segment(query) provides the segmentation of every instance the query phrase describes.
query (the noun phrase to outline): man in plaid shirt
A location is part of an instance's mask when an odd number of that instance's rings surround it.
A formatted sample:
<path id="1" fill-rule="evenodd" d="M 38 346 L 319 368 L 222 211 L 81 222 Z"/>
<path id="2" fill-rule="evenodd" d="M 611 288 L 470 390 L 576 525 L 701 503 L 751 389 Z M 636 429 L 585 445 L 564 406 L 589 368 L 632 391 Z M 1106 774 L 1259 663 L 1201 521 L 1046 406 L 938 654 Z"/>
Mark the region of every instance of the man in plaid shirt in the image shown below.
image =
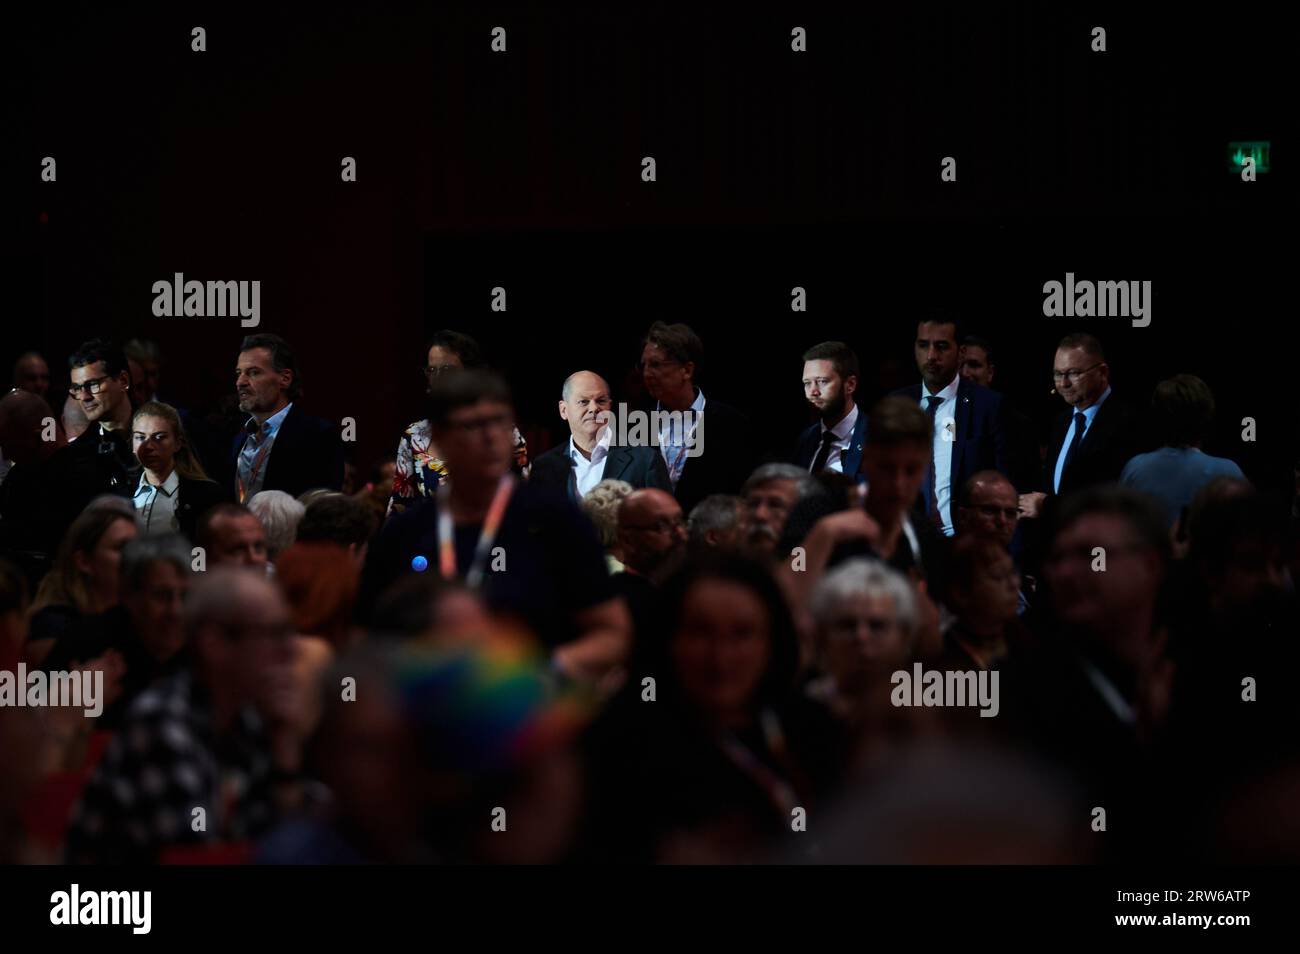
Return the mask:
<path id="1" fill-rule="evenodd" d="M 300 753 L 291 723 L 293 636 L 289 610 L 278 590 L 257 574 L 233 569 L 215 569 L 203 575 L 190 592 L 185 609 L 186 631 L 192 666 L 149 689 L 138 698 L 104 754 L 75 811 L 65 846 L 69 863 L 136 863 L 157 861 L 159 853 L 171 847 L 246 841 L 260 836 L 278 820 L 278 809 L 293 797 Z"/>

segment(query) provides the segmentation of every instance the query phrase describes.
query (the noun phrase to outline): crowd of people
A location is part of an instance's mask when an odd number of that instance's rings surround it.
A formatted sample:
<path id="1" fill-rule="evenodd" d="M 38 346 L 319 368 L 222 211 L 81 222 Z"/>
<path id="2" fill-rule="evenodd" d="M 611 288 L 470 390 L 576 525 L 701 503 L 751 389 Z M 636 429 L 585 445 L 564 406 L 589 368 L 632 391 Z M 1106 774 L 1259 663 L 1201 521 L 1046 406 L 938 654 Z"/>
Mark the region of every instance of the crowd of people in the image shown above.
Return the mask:
<path id="1" fill-rule="evenodd" d="M 1087 862 L 1150 857 L 1251 861 L 1300 858 L 1288 795 L 1300 779 L 1295 693 L 1300 565 L 1300 458 L 1292 500 L 1261 494 L 1232 459 L 1206 454 L 1216 406 L 1209 384 L 1187 373 L 1156 383 L 1149 396 L 1115 387 L 1102 343 L 1089 333 L 1067 334 L 1042 362 L 1064 404 L 1053 421 L 1033 421 L 998 390 L 994 345 L 938 311 L 915 322 L 916 384 L 862 405 L 860 360 L 846 342 L 826 341 L 790 355 L 813 422 L 800 434 L 772 435 L 700 386 L 705 347 L 690 326 L 655 322 L 634 361 L 651 402 L 643 429 L 611 426 L 616 399 L 606 378 L 586 368 L 559 369 L 551 414 L 569 433 L 541 454 L 526 445 L 510 387 L 467 333 L 439 330 L 426 348 L 426 404 L 361 482 L 335 423 L 310 415 L 292 346 L 272 333 L 246 336 L 235 354 L 235 388 L 211 414 L 166 400 L 162 355 L 151 341 L 86 341 L 67 360 L 67 388 L 39 354 L 23 355 L 0 410 L 0 670 L 102 674 L 105 704 L 97 716 L 61 706 L 0 707 L 0 860 L 95 863 L 686 862 Z M 914 705 L 899 696 L 899 675 L 926 670 L 992 676 L 993 704 Z"/>

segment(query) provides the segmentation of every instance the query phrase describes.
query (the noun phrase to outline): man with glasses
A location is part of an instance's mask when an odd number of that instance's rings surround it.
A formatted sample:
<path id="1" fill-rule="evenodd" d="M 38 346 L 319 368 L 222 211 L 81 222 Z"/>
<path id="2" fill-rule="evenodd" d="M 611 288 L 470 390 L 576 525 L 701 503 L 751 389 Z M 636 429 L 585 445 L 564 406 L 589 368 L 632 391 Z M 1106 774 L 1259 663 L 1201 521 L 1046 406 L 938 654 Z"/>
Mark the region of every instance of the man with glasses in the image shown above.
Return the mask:
<path id="1" fill-rule="evenodd" d="M 1127 488 L 1100 485 L 1066 498 L 1058 509 L 1044 567 L 1052 619 L 1038 631 L 1034 651 L 1004 673 L 1004 716 L 1077 773 L 1091 805 L 1113 805 L 1141 792 L 1142 745 L 1155 737 L 1168 709 L 1172 677 L 1166 621 L 1161 616 L 1161 591 L 1170 567 L 1170 544 L 1162 512 L 1155 500 Z"/>
<path id="2" fill-rule="evenodd" d="M 748 419 L 735 409 L 706 395 L 695 383 L 703 360 L 703 345 L 697 334 L 688 325 L 654 322 L 643 339 L 640 365 L 643 383 L 658 412 L 665 412 L 656 437 L 667 468 L 674 495 L 685 513 L 697 503 L 712 493 L 736 493 L 759 458 Z"/>
<path id="3" fill-rule="evenodd" d="M 1005 475 L 993 470 L 977 472 L 963 485 L 960 493 L 957 523 L 958 537 L 979 536 L 992 539 L 1018 560 L 1016 532 L 1020 518 L 1018 494 L 1015 487 Z M 1027 609 L 1035 588 L 1035 579 L 1022 573 L 1017 613 L 1022 615 Z"/>
<path id="4" fill-rule="evenodd" d="M 1038 517 L 1048 495 L 1063 496 L 1077 490 L 1118 480 L 1126 463 L 1141 450 L 1138 417 L 1126 404 L 1112 397 L 1108 367 L 1100 341 L 1090 334 L 1078 333 L 1065 336 L 1057 346 L 1053 372 L 1055 390 L 1069 406 L 1054 423 L 1042 483 L 1038 492 L 1023 494 L 1020 499 L 1023 517 Z"/>
<path id="5" fill-rule="evenodd" d="M 623 554 L 624 570 L 611 577 L 615 588 L 628 605 L 635 627 L 635 643 L 629 666 L 633 681 L 642 678 L 653 646 L 664 637 L 666 626 L 664 603 L 660 588 L 682 565 L 687 555 L 688 525 L 681 506 L 671 494 L 661 489 L 647 488 L 635 491 L 623 500 L 618 509 L 618 543 Z"/>
<path id="6" fill-rule="evenodd" d="M 133 410 L 130 394 L 130 381 L 126 358 L 120 348 L 105 340 L 97 339 L 83 343 L 69 358 L 70 382 L 68 393 L 84 413 L 89 425 L 85 431 L 58 454 L 60 507 L 63 512 L 61 523 L 65 527 L 98 495 L 111 494 L 129 497 L 137 482 L 130 477 L 137 464 L 132 451 L 129 425 Z"/>
<path id="7" fill-rule="evenodd" d="M 551 654 L 552 666 L 562 676 L 596 682 L 622 663 L 630 646 L 631 625 L 626 606 L 613 589 L 606 568 L 603 548 L 592 524 L 575 503 L 533 486 L 512 475 L 514 416 L 509 389 L 501 378 L 484 370 L 459 370 L 439 376 L 429 393 L 430 434 L 454 476 L 423 503 L 391 516 L 368 552 L 358 602 L 358 617 L 368 620 L 381 595 L 396 581 L 412 573 L 433 573 L 445 580 L 463 580 L 495 614 L 523 621 Z"/>
<path id="8" fill-rule="evenodd" d="M 659 489 L 647 488 L 633 493 L 624 500 L 618 511 L 618 529 L 619 543 L 623 550 L 626 572 L 642 577 L 656 586 L 663 583 L 680 564 L 685 555 L 688 536 L 686 520 L 681 507 L 673 496 Z"/>

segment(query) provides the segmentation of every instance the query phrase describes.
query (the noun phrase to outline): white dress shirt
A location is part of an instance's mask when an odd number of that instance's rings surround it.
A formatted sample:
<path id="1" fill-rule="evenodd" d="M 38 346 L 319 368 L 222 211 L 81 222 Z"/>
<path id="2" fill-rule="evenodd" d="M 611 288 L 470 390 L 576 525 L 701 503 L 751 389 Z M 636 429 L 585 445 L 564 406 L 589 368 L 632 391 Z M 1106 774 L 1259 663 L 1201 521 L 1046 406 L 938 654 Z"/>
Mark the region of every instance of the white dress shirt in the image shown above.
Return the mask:
<path id="1" fill-rule="evenodd" d="M 824 470 L 843 473 L 843 459 L 844 453 L 847 449 L 857 422 L 859 410 L 854 402 L 848 414 L 830 430 L 834 433 L 836 439 L 830 446 L 829 454 Z M 826 426 L 822 423 L 819 438 L 823 438 L 827 430 Z M 816 457 L 809 465 L 810 472 Z"/>
<path id="2" fill-rule="evenodd" d="M 179 481 L 178 474 L 174 469 L 161 486 L 152 485 L 143 472 L 132 500 L 133 505 L 138 512 L 142 535 L 155 535 L 178 531 L 179 527 L 175 516 L 179 501 L 178 495 Z"/>
<path id="3" fill-rule="evenodd" d="M 612 440 L 612 429 L 605 425 L 596 444 L 593 448 L 589 459 L 579 450 L 572 436 L 570 440 L 570 455 L 573 461 L 577 498 L 583 498 L 602 480 Z"/>
<path id="4" fill-rule="evenodd" d="M 955 415 L 960 378 L 960 374 L 939 392 L 931 392 L 922 381 L 920 406 L 925 411 L 929 404 L 928 398 L 932 396 L 942 397 L 942 401 L 938 406 L 934 415 L 933 454 L 935 481 L 934 489 L 939 513 L 942 520 L 942 532 L 947 536 L 953 536 L 955 531 L 951 514 L 952 493 L 951 480 L 951 470 L 953 443 L 956 439 Z M 950 421 L 954 423 L 946 425 Z"/>
<path id="5" fill-rule="evenodd" d="M 1108 386 L 1095 403 L 1081 412 L 1071 408 L 1071 421 L 1065 433 L 1064 439 L 1055 466 L 1053 488 L 1054 492 L 1058 493 L 1066 459 L 1076 428 L 1074 414 L 1081 413 L 1085 416 L 1085 425 L 1084 434 L 1085 438 L 1100 408 L 1112 391 Z"/>

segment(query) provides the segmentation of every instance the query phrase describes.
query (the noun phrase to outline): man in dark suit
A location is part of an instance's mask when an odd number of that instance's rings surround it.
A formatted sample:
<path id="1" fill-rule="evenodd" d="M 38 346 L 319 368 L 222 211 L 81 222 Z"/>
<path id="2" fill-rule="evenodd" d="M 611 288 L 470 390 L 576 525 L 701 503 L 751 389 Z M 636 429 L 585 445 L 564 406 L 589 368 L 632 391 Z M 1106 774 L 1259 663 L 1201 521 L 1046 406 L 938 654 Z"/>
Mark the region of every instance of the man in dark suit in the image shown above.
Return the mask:
<path id="1" fill-rule="evenodd" d="M 737 493 L 759 459 L 749 421 L 740 411 L 706 396 L 694 383 L 703 358 L 703 344 L 689 325 L 654 322 L 643 340 L 640 367 L 647 392 L 656 402 L 655 410 L 662 415 L 653 429 L 666 464 L 674 495 L 685 513 L 712 493 Z"/>
<path id="2" fill-rule="evenodd" d="M 1063 496 L 1094 485 L 1118 481 L 1126 462 L 1142 450 L 1140 420 L 1136 411 L 1112 395 L 1108 367 L 1100 341 L 1090 334 L 1078 333 L 1063 337 L 1056 350 L 1053 375 L 1057 391 L 1069 406 L 1053 424 L 1044 472 L 1037 492 L 1021 495 L 1021 506 L 1024 517 L 1038 517 L 1048 496 Z"/>
<path id="3" fill-rule="evenodd" d="M 957 490 L 976 472 L 993 468 L 1005 474 L 1010 470 L 1008 438 L 1002 396 L 959 375 L 960 353 L 957 320 L 946 314 L 938 313 L 919 320 L 913 349 L 923 382 L 893 393 L 916 402 L 931 417 L 933 444 L 930 469 L 922 484 L 919 507 L 929 521 L 949 537 L 954 534 L 954 502 Z"/>
<path id="4" fill-rule="evenodd" d="M 610 424 L 612 401 L 607 381 L 591 371 L 578 371 L 565 380 L 559 405 L 560 417 L 568 423 L 571 435 L 569 440 L 543 454 L 534 461 L 530 476 L 531 484 L 550 488 L 578 501 L 603 479 L 624 480 L 635 488 L 656 488 L 672 493 L 665 460 L 657 448 L 651 445 L 627 446 L 617 443 L 621 438 L 618 427 Z"/>
<path id="5" fill-rule="evenodd" d="M 867 421 L 866 415 L 859 410 L 855 398 L 859 375 L 859 363 L 856 354 L 843 342 L 832 341 L 818 344 L 804 353 L 803 383 L 806 399 L 817 410 L 820 421 L 802 432 L 792 463 L 815 475 L 828 470 L 864 480 L 859 473 Z"/>
<path id="6" fill-rule="evenodd" d="M 308 415 L 294 404 L 301 394 L 301 381 L 294 355 L 285 340 L 273 334 L 258 334 L 245 337 L 238 357 L 236 388 L 240 410 L 249 415 L 243 430 L 233 442 L 227 464 L 238 502 L 244 502 L 262 490 L 281 490 L 295 497 L 312 488 L 341 489 L 343 481 L 344 455 L 337 425 Z"/>

